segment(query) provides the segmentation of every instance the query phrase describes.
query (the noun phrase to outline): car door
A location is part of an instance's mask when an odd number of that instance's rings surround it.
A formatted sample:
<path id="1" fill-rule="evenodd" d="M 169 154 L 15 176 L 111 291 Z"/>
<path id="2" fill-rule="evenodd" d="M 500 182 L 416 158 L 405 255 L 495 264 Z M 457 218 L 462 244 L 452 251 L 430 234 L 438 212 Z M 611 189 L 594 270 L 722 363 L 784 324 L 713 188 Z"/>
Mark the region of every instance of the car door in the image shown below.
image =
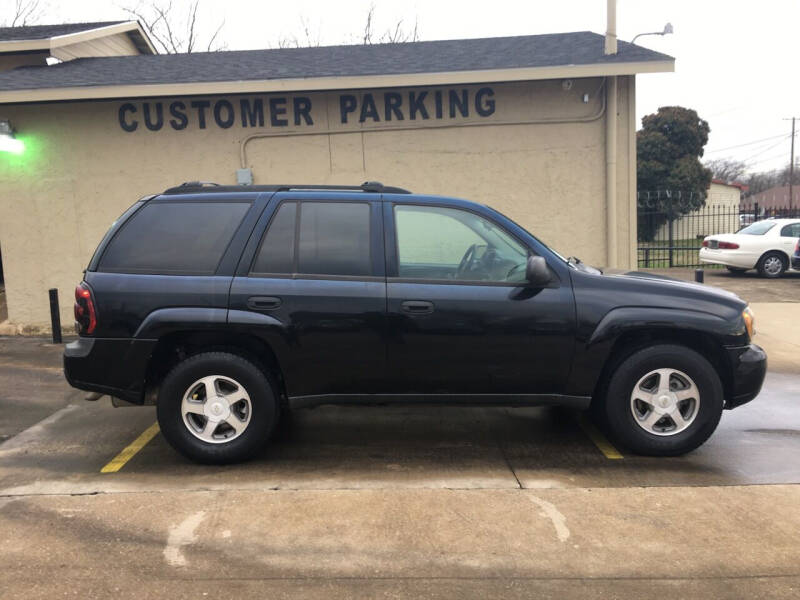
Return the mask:
<path id="1" fill-rule="evenodd" d="M 789 257 L 793 256 L 795 247 L 800 236 L 800 221 L 781 226 L 779 242 L 781 247 Z"/>
<path id="2" fill-rule="evenodd" d="M 359 192 L 351 195 L 340 193 L 278 193 L 271 200 L 244 253 L 231 287 L 229 322 L 243 331 L 261 336 L 276 355 L 290 397 L 330 394 L 360 394 L 373 392 L 383 377 L 385 365 L 385 288 L 382 227 L 379 196 Z"/>
<path id="3" fill-rule="evenodd" d="M 530 287 L 525 280 L 525 262 L 534 249 L 494 221 L 489 214 L 451 205 L 401 201 L 384 204 L 384 221 L 387 234 L 387 300 L 388 322 L 387 383 L 395 393 L 420 394 L 492 395 L 519 394 L 557 394 L 563 391 L 572 361 L 575 330 L 575 309 L 569 274 L 553 272 L 552 282 L 545 287 Z"/>

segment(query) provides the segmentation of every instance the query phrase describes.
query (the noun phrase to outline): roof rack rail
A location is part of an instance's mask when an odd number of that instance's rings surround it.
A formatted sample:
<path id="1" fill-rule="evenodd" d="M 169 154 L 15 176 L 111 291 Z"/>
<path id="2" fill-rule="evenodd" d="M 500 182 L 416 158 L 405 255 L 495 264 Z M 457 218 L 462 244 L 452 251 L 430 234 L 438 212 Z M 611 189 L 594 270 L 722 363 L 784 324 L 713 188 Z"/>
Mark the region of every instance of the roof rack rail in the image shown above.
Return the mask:
<path id="1" fill-rule="evenodd" d="M 190 181 L 188 182 L 184 182 L 177 187 L 204 187 L 208 186 L 213 187 L 219 187 L 221 185 L 215 182 L 205 181 Z"/>
<path id="2" fill-rule="evenodd" d="M 358 186 L 336 185 L 297 185 L 277 186 L 279 191 L 306 190 L 315 190 L 319 191 L 330 190 L 336 191 L 340 190 L 351 191 L 359 190 L 370 193 L 387 193 L 410 194 L 410 191 L 402 188 L 391 186 L 384 186 L 381 182 L 368 181 Z"/>
<path id="3" fill-rule="evenodd" d="M 295 191 L 305 190 L 326 191 L 360 191 L 368 193 L 411 194 L 409 190 L 392 186 L 384 186 L 381 182 L 369 181 L 357 186 L 312 184 L 308 185 L 301 184 L 283 185 L 221 185 L 213 182 L 191 181 L 166 189 L 163 194 L 178 194 L 185 193 L 195 189 L 205 192 L 228 192 Z"/>

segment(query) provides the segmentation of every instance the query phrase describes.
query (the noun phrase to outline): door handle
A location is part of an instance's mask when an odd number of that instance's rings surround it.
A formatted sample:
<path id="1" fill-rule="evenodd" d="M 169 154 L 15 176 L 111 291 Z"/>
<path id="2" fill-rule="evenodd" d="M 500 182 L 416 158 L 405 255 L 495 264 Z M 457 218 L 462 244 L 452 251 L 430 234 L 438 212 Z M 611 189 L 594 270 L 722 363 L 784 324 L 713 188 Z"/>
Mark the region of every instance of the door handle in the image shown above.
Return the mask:
<path id="1" fill-rule="evenodd" d="M 280 298 L 264 296 L 255 296 L 248 298 L 247 303 L 248 308 L 255 310 L 274 310 L 281 306 L 282 302 Z"/>
<path id="2" fill-rule="evenodd" d="M 434 310 L 434 304 L 428 301 L 414 300 L 410 300 L 401 302 L 401 310 L 408 314 L 431 314 Z"/>

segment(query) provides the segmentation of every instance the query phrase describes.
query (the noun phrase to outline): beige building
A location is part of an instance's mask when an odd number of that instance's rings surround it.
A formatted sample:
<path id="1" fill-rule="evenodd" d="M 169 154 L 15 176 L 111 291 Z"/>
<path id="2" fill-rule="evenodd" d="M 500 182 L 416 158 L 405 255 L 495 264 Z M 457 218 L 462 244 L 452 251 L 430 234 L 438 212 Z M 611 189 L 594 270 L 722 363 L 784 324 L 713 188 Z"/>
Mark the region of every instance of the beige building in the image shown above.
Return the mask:
<path id="1" fill-rule="evenodd" d="M 737 183 L 729 183 L 719 180 L 712 180 L 706 198 L 705 206 L 699 210 L 693 211 L 673 221 L 673 233 L 684 239 L 701 239 L 709 235 L 735 232 L 740 228 L 739 209 L 743 192 L 748 187 Z M 666 223 L 658 231 L 654 239 L 669 239 L 669 227 Z"/>
<path id="2" fill-rule="evenodd" d="M 72 292 L 93 251 L 111 222 L 139 197 L 191 179 L 220 182 L 354 184 L 371 179 L 419 192 L 463 197 L 491 205 L 520 223 L 557 250 L 599 265 L 636 266 L 635 74 L 674 70 L 673 58 L 590 32 L 501 38 L 153 56 L 145 33 L 134 23 L 90 24 L 72 44 L 62 44 L 51 27 L 46 41 L 36 27 L 0 31 L 0 65 L 20 65 L 24 55 L 15 50 L 26 36 L 39 53 L 64 60 L 60 64 L 30 66 L 0 71 L 0 123 L 6 121 L 25 150 L 0 153 L 0 236 L 9 322 L 32 329 L 49 323 L 47 288 L 59 288 L 63 323 L 71 323 Z"/>

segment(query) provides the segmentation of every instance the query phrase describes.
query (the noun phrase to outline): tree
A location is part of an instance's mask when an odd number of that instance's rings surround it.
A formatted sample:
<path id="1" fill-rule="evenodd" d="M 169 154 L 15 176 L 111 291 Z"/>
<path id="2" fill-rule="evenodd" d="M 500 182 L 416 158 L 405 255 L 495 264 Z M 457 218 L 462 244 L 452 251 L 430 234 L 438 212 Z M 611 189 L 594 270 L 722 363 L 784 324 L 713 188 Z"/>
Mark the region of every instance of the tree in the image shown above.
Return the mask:
<path id="1" fill-rule="evenodd" d="M 4 25 L 12 27 L 18 27 L 27 26 L 32 24 L 39 20 L 42 10 L 41 0 L 13 0 L 10 19 L 6 19 L 0 20 L 0 25 Z M 5 13 L 5 8 L 1 11 Z"/>
<path id="2" fill-rule="evenodd" d="M 706 195 L 712 176 L 711 170 L 703 166 L 700 161 L 710 130 L 707 122 L 699 118 L 696 111 L 682 107 L 660 107 L 657 112 L 642 118 L 642 129 L 637 132 L 637 172 L 640 206 L 652 214 L 646 219 L 639 219 L 639 237 L 643 240 L 650 240 L 663 223 L 704 206 Z"/>
<path id="3" fill-rule="evenodd" d="M 419 40 L 418 21 L 415 17 L 413 28 L 406 27 L 404 19 L 399 19 L 381 33 L 376 33 L 376 14 L 375 5 L 371 4 L 365 17 L 364 25 L 360 32 L 350 35 L 348 42 L 357 44 L 366 45 L 385 43 L 399 43 L 414 42 Z M 307 16 L 300 16 L 301 31 L 300 35 L 294 34 L 281 38 L 278 42 L 279 48 L 296 47 L 317 47 L 321 45 L 320 27 L 313 29 Z"/>
<path id="4" fill-rule="evenodd" d="M 377 36 L 374 30 L 375 16 L 375 5 L 371 4 L 366 16 L 362 39 L 363 45 L 369 45 L 375 43 L 399 43 L 414 42 L 419 40 L 418 31 L 418 19 L 415 18 L 413 29 L 405 28 L 403 19 L 399 19 L 394 25 L 386 29 L 383 34 Z"/>
<path id="5" fill-rule="evenodd" d="M 705 162 L 705 166 L 711 170 L 713 179 L 724 181 L 726 183 L 731 183 L 744 181 L 747 176 L 748 166 L 746 162 L 728 158 L 712 160 Z"/>
<path id="6" fill-rule="evenodd" d="M 226 44 L 218 42 L 218 37 L 224 25 L 224 20 L 220 21 L 213 33 L 202 43 L 199 32 L 198 13 L 200 0 L 196 0 L 189 2 L 185 17 L 181 17 L 174 8 L 172 0 L 153 0 L 149 2 L 139 2 L 136 6 L 123 8 L 124 10 L 142 23 L 146 28 L 157 47 L 164 53 L 191 53 L 197 51 L 197 47 L 204 47 L 205 51 L 218 51 L 226 49 Z"/>

